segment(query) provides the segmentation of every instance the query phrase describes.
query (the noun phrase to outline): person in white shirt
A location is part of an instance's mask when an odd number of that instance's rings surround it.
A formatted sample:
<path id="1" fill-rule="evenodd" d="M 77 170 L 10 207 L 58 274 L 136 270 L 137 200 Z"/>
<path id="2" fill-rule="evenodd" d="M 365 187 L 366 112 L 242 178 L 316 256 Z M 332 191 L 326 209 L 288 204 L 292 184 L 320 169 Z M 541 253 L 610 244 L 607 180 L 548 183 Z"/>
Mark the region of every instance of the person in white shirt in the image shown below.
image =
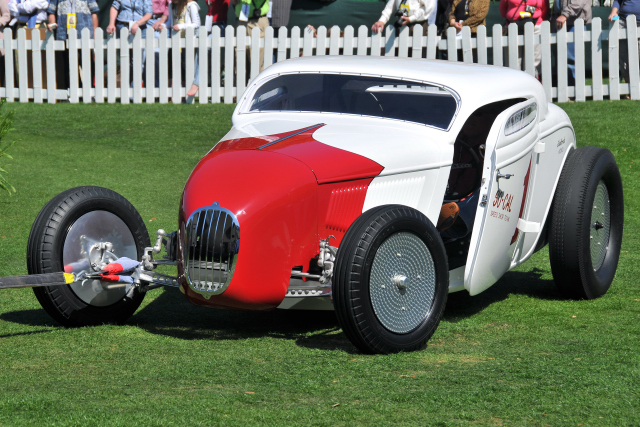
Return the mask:
<path id="1" fill-rule="evenodd" d="M 425 25 L 430 16 L 434 14 L 436 10 L 436 0 L 389 0 L 382 12 L 380 19 L 372 25 L 372 30 L 374 34 L 381 32 L 386 24 L 393 18 L 397 17 L 394 22 L 394 26 L 398 29 L 404 26 L 412 27 L 417 24 L 420 25 Z"/>
<path id="2" fill-rule="evenodd" d="M 9 9 L 13 18 L 16 18 L 18 25 L 25 26 L 29 28 L 39 28 L 39 25 L 44 21 L 46 25 L 47 15 L 47 9 L 49 5 L 49 0 L 9 0 Z"/>

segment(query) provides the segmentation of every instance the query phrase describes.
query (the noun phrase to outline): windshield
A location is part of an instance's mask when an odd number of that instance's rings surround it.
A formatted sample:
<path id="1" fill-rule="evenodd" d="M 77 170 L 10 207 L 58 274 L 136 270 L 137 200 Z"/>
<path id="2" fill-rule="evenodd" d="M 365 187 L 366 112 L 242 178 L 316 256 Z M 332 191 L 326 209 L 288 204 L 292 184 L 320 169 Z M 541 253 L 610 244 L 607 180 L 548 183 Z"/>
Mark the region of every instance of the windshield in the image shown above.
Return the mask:
<path id="1" fill-rule="evenodd" d="M 444 129 L 448 128 L 455 114 L 457 106 L 456 100 L 452 94 L 438 86 L 386 78 L 331 74 L 290 74 L 279 76 L 267 82 L 257 90 L 250 103 L 249 112 L 272 111 L 325 112 L 362 115 L 409 121 Z"/>

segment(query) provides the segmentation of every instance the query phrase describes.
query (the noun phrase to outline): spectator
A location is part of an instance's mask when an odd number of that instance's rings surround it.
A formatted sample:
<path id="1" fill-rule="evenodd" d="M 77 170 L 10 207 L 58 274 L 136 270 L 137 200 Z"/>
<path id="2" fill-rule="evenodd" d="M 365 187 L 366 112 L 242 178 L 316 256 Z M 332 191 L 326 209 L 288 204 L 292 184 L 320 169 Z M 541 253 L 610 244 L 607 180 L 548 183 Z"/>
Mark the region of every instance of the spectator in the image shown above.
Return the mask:
<path id="1" fill-rule="evenodd" d="M 490 0 L 453 0 L 451 11 L 449 17 L 449 25 L 456 28 L 456 32 L 459 34 L 464 26 L 469 26 L 473 38 L 477 35 L 477 27 L 480 25 L 486 25 L 486 17 L 489 11 Z"/>
<path id="2" fill-rule="evenodd" d="M 147 26 L 152 28 L 154 31 L 154 38 L 159 39 L 162 30 L 166 25 L 170 15 L 170 3 L 166 0 L 152 0 L 152 17 L 147 22 Z M 159 56 L 160 49 L 155 47 L 154 52 L 154 64 L 155 62 L 154 73 L 155 87 L 160 87 Z M 146 70 L 146 62 L 142 67 Z M 146 77 L 146 72 L 142 74 L 145 79 Z"/>
<path id="3" fill-rule="evenodd" d="M 110 10 L 110 22 L 107 28 L 107 33 L 112 34 L 117 31 L 116 37 L 120 37 L 120 32 L 122 28 L 127 28 L 133 37 L 140 30 L 142 30 L 141 38 L 145 38 L 145 30 L 147 26 L 147 22 L 152 18 L 153 9 L 151 0 L 114 0 Z"/>
<path id="4" fill-rule="evenodd" d="M 290 12 L 292 0 L 272 0 L 271 5 L 271 20 L 270 24 L 275 30 L 274 34 L 277 38 L 278 31 L 280 27 L 286 27 L 289 22 Z"/>
<path id="5" fill-rule="evenodd" d="M 427 20 L 436 10 L 436 0 L 389 0 L 384 8 L 380 17 L 372 26 L 372 32 L 376 34 L 382 31 L 391 18 L 394 13 L 399 18 L 393 23 L 397 30 L 406 25 L 411 29 L 416 25 L 423 25 L 425 35 L 428 28 Z"/>
<path id="6" fill-rule="evenodd" d="M 129 39 L 135 36 L 141 30 L 141 37 L 146 39 L 146 33 L 147 23 L 152 17 L 153 8 L 151 0 L 114 0 L 110 10 L 110 21 L 106 31 L 109 34 L 115 34 L 119 39 L 122 28 L 127 28 L 130 34 Z M 133 87 L 134 73 L 140 73 L 144 76 L 143 67 L 139 70 L 133 70 L 133 55 L 130 58 L 130 87 Z M 142 64 L 145 64 L 146 54 L 146 49 L 142 49 Z M 120 86 L 123 87 L 122 81 Z"/>
<path id="7" fill-rule="evenodd" d="M 269 4 L 268 0 L 232 0 L 232 2 L 235 6 L 235 13 L 238 20 L 238 32 L 241 27 L 246 27 L 247 36 L 251 37 L 252 30 L 257 26 L 260 30 L 260 36 L 262 39 L 265 35 L 266 28 L 270 25 L 267 16 L 269 9 Z M 262 71 L 264 62 L 264 49 L 261 47 L 259 57 L 259 70 Z M 247 50 L 247 55 L 250 55 L 250 50 Z M 247 59 L 247 66 L 250 61 Z"/>
<path id="8" fill-rule="evenodd" d="M 56 34 L 55 36 L 57 40 L 67 40 L 68 36 L 68 29 L 75 28 L 79 37 L 84 28 L 88 28 L 90 32 L 91 38 L 93 38 L 94 29 L 98 27 L 98 18 L 97 14 L 99 10 L 96 0 L 50 0 L 48 9 L 47 10 L 49 23 L 47 28 L 52 32 L 55 28 Z"/>
<path id="9" fill-rule="evenodd" d="M 17 28 L 40 28 L 46 24 L 47 16 L 47 9 L 49 5 L 49 0 L 9 0 L 9 9 L 11 13 L 17 20 Z"/>
<path id="10" fill-rule="evenodd" d="M 55 31 L 55 38 L 58 40 L 68 40 L 68 29 L 75 28 L 79 37 L 85 28 L 89 29 L 91 39 L 94 34 L 94 29 L 98 27 L 98 16 L 99 8 L 96 0 L 50 0 L 47 11 L 48 15 L 48 26 L 49 31 Z M 69 88 L 69 53 L 66 49 L 63 51 L 56 51 L 56 60 L 58 74 L 57 72 L 57 88 Z M 81 68 L 82 65 L 82 58 L 80 54 L 78 58 L 78 63 Z M 75 73 L 80 70 L 74 70 Z"/>
<path id="11" fill-rule="evenodd" d="M 534 35 L 541 35 L 541 23 L 549 18 L 549 4 L 548 0 L 501 0 L 499 6 L 501 15 L 506 21 L 506 25 L 513 23 L 518 24 L 518 34 L 524 34 L 524 25 L 528 22 L 534 23 Z M 534 44 L 534 58 L 535 76 L 539 79 L 541 75 L 541 63 L 542 51 L 540 43 Z M 519 46 L 518 51 L 518 60 L 519 68 L 524 71 L 524 63 L 523 59 L 524 53 L 524 46 Z"/>
<path id="12" fill-rule="evenodd" d="M 210 27 L 219 26 L 221 30 L 221 36 L 225 37 L 224 36 L 224 30 L 227 24 L 227 18 L 230 0 L 207 0 L 208 7 L 207 16 L 207 28 L 210 32 Z M 208 22 L 211 21 L 211 24 Z"/>
<path id="13" fill-rule="evenodd" d="M 554 0 L 553 15 L 552 21 L 556 24 L 551 26 L 559 30 L 566 25 L 568 32 L 573 32 L 575 20 L 582 18 L 585 23 L 585 30 L 587 24 L 591 23 L 592 15 L 591 4 L 591 0 Z M 567 51 L 569 75 L 569 86 L 575 85 L 575 43 L 567 43 Z"/>
<path id="14" fill-rule="evenodd" d="M 636 15 L 636 24 L 639 30 L 640 28 L 640 0 L 624 0 L 621 2 L 618 0 L 614 0 L 611 12 L 609 16 L 609 21 L 613 21 L 615 16 L 619 17 L 620 28 L 625 29 L 627 26 L 626 19 L 628 15 Z M 620 43 L 619 59 L 621 76 L 625 79 L 625 82 L 630 83 L 628 44 L 627 39 L 622 39 Z M 639 47 L 639 55 L 640 53 L 640 45 Z"/>
<path id="15" fill-rule="evenodd" d="M 185 30 L 188 28 L 193 28 L 196 33 L 201 23 L 199 13 L 199 6 L 196 0 L 174 0 L 172 3 L 172 11 L 173 31 L 181 31 L 181 37 L 185 37 Z M 187 94 L 188 97 L 193 96 L 198 92 L 199 86 L 199 70 L 198 51 L 196 48 L 195 55 L 195 67 L 193 83 Z"/>

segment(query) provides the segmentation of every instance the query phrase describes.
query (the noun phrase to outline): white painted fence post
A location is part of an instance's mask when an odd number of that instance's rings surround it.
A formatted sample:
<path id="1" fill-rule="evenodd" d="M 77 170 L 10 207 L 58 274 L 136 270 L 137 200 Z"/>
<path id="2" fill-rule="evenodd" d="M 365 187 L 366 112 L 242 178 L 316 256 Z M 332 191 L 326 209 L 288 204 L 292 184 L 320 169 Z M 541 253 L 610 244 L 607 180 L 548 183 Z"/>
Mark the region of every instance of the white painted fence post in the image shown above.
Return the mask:
<path id="1" fill-rule="evenodd" d="M 251 65 L 249 80 L 254 79 L 258 74 L 260 70 L 260 31 L 258 27 L 253 27 L 250 40 L 251 44 L 250 63 L 250 67 Z M 238 56 L 238 73 L 241 69 L 241 58 Z M 246 83 L 247 79 L 242 79 L 242 88 Z M 238 87 L 240 87 L 240 79 L 237 79 L 238 83 Z M 244 64 L 245 59 L 242 57 L 242 64 Z M 243 30 L 239 28 L 239 32 Z"/>
<path id="2" fill-rule="evenodd" d="M 270 26 L 265 30 L 264 45 L 264 55 L 263 70 L 267 68 L 273 64 L 274 44 L 274 28 Z M 255 75 L 252 75 L 251 79 L 255 78 Z M 242 94 L 238 94 L 238 98 L 239 96 Z"/>
<path id="3" fill-rule="evenodd" d="M 22 28 L 17 31 L 18 64 L 19 76 L 18 75 L 19 93 L 19 102 L 24 103 L 29 101 L 28 92 L 28 75 L 26 71 L 27 69 L 27 59 L 26 36 L 26 30 Z"/>
<path id="4" fill-rule="evenodd" d="M 247 38 L 246 29 L 243 27 L 239 27 L 236 37 L 237 47 L 237 60 L 236 81 L 237 93 L 241 93 L 244 92 L 247 80 L 246 71 L 247 67 L 246 62 L 247 53 L 246 55 Z M 255 59 L 257 51 L 259 56 L 259 50 L 252 47 L 251 52 L 251 80 L 256 75 L 259 68 L 259 60 Z M 233 84 L 233 76 L 230 76 L 232 79 L 230 83 Z M 255 46 L 255 42 L 251 44 Z"/>
<path id="5" fill-rule="evenodd" d="M 492 29 L 492 51 L 493 65 L 499 66 L 503 66 L 504 62 L 503 61 L 503 35 L 502 37 L 503 28 L 500 24 L 495 24 Z"/>
<path id="6" fill-rule="evenodd" d="M 117 39 L 115 33 L 108 36 L 107 43 L 107 88 L 108 86 L 107 95 L 107 103 L 115 103 L 117 96 Z"/>
<path id="7" fill-rule="evenodd" d="M 357 56 L 367 56 L 368 42 L 369 39 L 368 34 L 368 28 L 362 24 L 358 29 L 357 52 Z M 374 56 L 373 53 L 373 43 L 372 46 L 372 56 Z"/>
<path id="8" fill-rule="evenodd" d="M 487 45 L 487 35 L 486 37 L 487 28 L 484 26 L 479 26 L 477 29 L 476 40 L 477 48 L 476 46 L 477 52 L 477 60 L 478 64 L 488 64 Z"/>
<path id="9" fill-rule="evenodd" d="M 198 36 L 197 40 L 198 46 L 199 63 L 198 67 L 199 79 L 199 90 L 198 88 L 199 103 L 204 104 L 208 103 L 209 93 L 209 86 L 208 77 L 210 73 L 208 71 L 209 63 L 208 59 L 209 55 L 209 43 L 210 41 L 207 30 L 205 26 L 201 26 L 198 31 Z M 219 76 L 218 81 L 219 83 Z"/>
<path id="10" fill-rule="evenodd" d="M 352 56 L 355 45 L 354 46 L 355 38 L 354 33 L 355 31 L 353 27 L 350 25 L 345 28 L 344 32 L 343 43 L 343 56 Z"/>
<path id="11" fill-rule="evenodd" d="M 609 100 L 620 100 L 620 92 L 619 61 L 619 40 L 620 26 L 619 21 L 615 21 L 615 22 L 609 31 L 609 39 L 608 37 L 609 45 Z"/>
<path id="12" fill-rule="evenodd" d="M 519 69 L 518 64 L 518 49 L 519 39 L 517 26 L 514 22 L 508 25 L 508 67 L 514 69 Z"/>
<path id="13" fill-rule="evenodd" d="M 472 46 L 471 41 L 472 43 L 470 28 L 467 26 L 463 26 L 462 30 L 461 45 L 462 43 L 461 50 L 462 48 L 463 62 L 466 63 L 473 63 L 473 55 Z"/>
<path id="14" fill-rule="evenodd" d="M 384 56 L 391 56 L 391 57 L 395 56 L 395 46 L 396 42 L 397 34 L 395 27 L 388 25 L 385 29 L 384 53 Z"/>
<path id="15" fill-rule="evenodd" d="M 437 30 L 435 25 L 431 25 L 428 32 L 427 36 L 427 40 L 426 47 L 427 48 L 426 57 L 428 59 L 436 59 L 437 55 L 438 44 L 439 38 L 437 34 Z"/>
<path id="16" fill-rule="evenodd" d="M 407 58 L 409 50 L 409 27 L 403 26 L 400 30 L 397 38 L 398 40 L 398 57 Z M 395 47 L 393 51 L 395 55 Z M 420 26 L 416 26 L 416 28 Z"/>
<path id="17" fill-rule="evenodd" d="M 218 26 L 213 26 L 211 33 L 211 72 L 210 76 L 211 80 L 211 103 L 220 103 L 222 94 L 220 88 L 222 70 L 221 51 L 221 28 Z M 206 60 L 201 58 L 200 61 Z"/>
<path id="18" fill-rule="evenodd" d="M 186 95 L 193 83 L 195 74 L 195 36 L 193 27 L 186 28 L 184 42 L 185 40 L 185 90 L 184 95 L 186 102 L 190 103 L 194 102 L 192 98 Z"/>
<path id="19" fill-rule="evenodd" d="M 524 71 L 535 78 L 535 67 L 534 62 L 535 46 L 536 44 L 534 38 L 534 24 L 530 22 L 525 24 L 524 33 L 524 41 L 523 58 L 521 59 L 524 63 Z"/>
<path id="20" fill-rule="evenodd" d="M 329 55 L 339 55 L 340 43 L 341 37 L 340 32 L 340 28 L 334 25 L 331 29 L 330 33 L 329 46 Z"/>
<path id="21" fill-rule="evenodd" d="M 104 103 L 104 99 L 105 95 L 104 90 L 104 50 L 105 46 L 104 43 L 103 30 L 99 27 L 94 30 L 94 40 L 95 74 L 95 103 Z"/>
<path id="22" fill-rule="evenodd" d="M 456 29 L 453 27 L 449 27 L 447 30 L 447 37 L 446 41 L 447 45 L 447 51 L 448 61 L 458 61 L 457 48 L 457 44 Z"/>
<path id="23" fill-rule="evenodd" d="M 288 31 L 287 27 L 280 27 L 278 34 L 278 39 L 277 56 L 276 58 L 277 62 L 281 62 L 287 59 L 287 49 L 288 35 Z"/>
<path id="24" fill-rule="evenodd" d="M 56 72 L 55 49 L 56 40 L 55 42 L 54 32 L 47 31 L 46 34 L 45 44 L 46 54 L 47 80 L 47 103 L 56 103 L 56 94 L 57 90 L 56 83 Z"/>
<path id="25" fill-rule="evenodd" d="M 372 34 L 371 37 L 371 49 L 370 56 L 375 57 L 381 56 L 382 47 L 383 47 L 382 35 L 382 31 L 381 31 L 376 34 Z"/>
<path id="26" fill-rule="evenodd" d="M 155 56 L 156 52 L 155 45 L 157 42 L 155 38 L 155 32 L 151 26 L 149 26 L 144 30 L 146 31 L 144 47 L 146 52 L 145 63 L 145 77 L 146 83 L 144 91 L 145 101 L 148 104 L 155 103 L 155 72 L 156 74 L 155 65 Z"/>
<path id="27" fill-rule="evenodd" d="M 316 45 L 315 56 L 325 56 L 327 47 L 327 30 L 325 26 L 320 26 L 317 30 Z"/>
<path id="28" fill-rule="evenodd" d="M 633 100 L 640 100 L 640 74 L 639 59 L 638 40 L 637 17 L 631 14 L 627 16 L 626 22 L 627 26 L 627 43 L 628 47 L 629 71 L 630 79 L 629 83 L 630 89 L 630 98 Z"/>
<path id="29" fill-rule="evenodd" d="M 91 72 L 92 70 L 92 57 L 91 44 L 92 44 L 90 28 L 84 28 L 81 33 L 82 82 L 82 103 L 92 103 L 92 88 L 93 84 Z"/>
<path id="30" fill-rule="evenodd" d="M 168 73 L 169 65 L 169 55 L 170 41 L 168 28 L 164 27 L 161 31 L 160 35 L 159 44 L 159 102 L 162 104 L 168 103 L 169 97 L 169 77 Z"/>
<path id="31" fill-rule="evenodd" d="M 575 62 L 574 60 L 575 72 L 575 100 L 579 102 L 583 102 L 586 100 L 585 91 L 585 65 L 586 60 L 585 51 L 585 39 L 584 20 L 579 19 L 575 21 L 574 30 Z"/>
<path id="32" fill-rule="evenodd" d="M 228 25 L 225 30 L 225 35 L 224 39 L 225 45 L 225 71 L 224 94 L 224 104 L 230 104 L 233 102 L 233 83 L 235 72 L 234 59 L 235 55 L 234 53 L 235 31 L 234 26 Z M 242 27 L 238 29 L 246 33 L 246 29 Z"/>
<path id="33" fill-rule="evenodd" d="M 542 72 L 541 78 L 543 87 L 548 101 L 550 102 L 553 100 L 552 83 L 552 64 L 551 60 L 552 56 L 550 22 L 545 20 L 541 25 L 541 74 Z"/>
<path id="34" fill-rule="evenodd" d="M 139 29 L 133 37 L 133 52 L 132 50 L 133 60 L 132 70 L 133 76 L 133 102 L 137 104 L 142 103 L 142 65 L 143 63 L 142 58 L 143 54 L 141 32 Z"/>
<path id="35" fill-rule="evenodd" d="M 128 40 L 129 36 L 128 30 L 126 28 L 122 28 L 120 32 L 120 69 L 121 73 L 120 92 L 120 102 L 123 104 L 129 104 L 130 100 L 129 90 L 130 82 L 130 67 L 129 44 Z"/>
<path id="36" fill-rule="evenodd" d="M 181 63 L 182 65 L 181 52 L 181 42 L 180 31 L 172 31 L 171 42 L 172 56 L 172 93 L 171 95 L 173 104 L 181 103 L 182 76 Z"/>
<path id="37" fill-rule="evenodd" d="M 558 102 L 566 102 L 569 100 L 568 87 L 567 45 L 567 34 L 566 25 L 556 33 L 557 52 L 557 65 L 558 87 Z"/>
<path id="38" fill-rule="evenodd" d="M 34 103 L 43 103 L 42 75 L 41 53 L 40 38 L 40 30 L 31 30 L 32 32 L 31 48 L 32 56 L 33 89 L 33 97 Z"/>
<path id="39" fill-rule="evenodd" d="M 78 49 L 77 30 L 73 28 L 68 30 L 68 39 L 69 61 L 69 103 L 79 103 L 79 72 Z"/>
<path id="40" fill-rule="evenodd" d="M 301 30 L 298 26 L 294 26 L 291 31 L 290 44 L 290 58 L 297 58 L 300 56 L 300 52 L 302 48 Z"/>
<path id="41" fill-rule="evenodd" d="M 593 100 L 603 100 L 602 63 L 602 35 L 601 24 L 602 22 L 600 18 L 594 18 L 591 27 L 591 37 L 592 77 L 592 96 Z"/>
<path id="42" fill-rule="evenodd" d="M 413 36 L 410 40 L 411 44 L 411 57 L 414 59 L 422 59 L 422 52 L 423 30 L 422 26 L 414 26 Z"/>

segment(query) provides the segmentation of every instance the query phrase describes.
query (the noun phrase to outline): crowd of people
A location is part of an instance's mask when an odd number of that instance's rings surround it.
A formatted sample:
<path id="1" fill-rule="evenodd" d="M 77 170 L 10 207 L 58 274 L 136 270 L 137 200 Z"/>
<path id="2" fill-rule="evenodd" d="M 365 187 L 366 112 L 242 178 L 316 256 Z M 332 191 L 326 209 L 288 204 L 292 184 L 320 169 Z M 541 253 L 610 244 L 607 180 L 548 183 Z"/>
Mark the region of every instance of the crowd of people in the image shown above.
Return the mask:
<path id="1" fill-rule="evenodd" d="M 463 27 L 469 27 L 472 37 L 476 35 L 478 26 L 485 25 L 491 0 L 388 0 L 379 18 L 370 28 L 375 35 L 380 32 L 388 25 L 393 24 L 398 30 L 406 26 L 411 33 L 416 25 L 423 27 L 423 34 L 427 34 L 430 25 L 435 24 L 439 34 L 446 37 L 448 27 L 455 28 L 457 35 L 461 35 Z M 99 7 L 96 0 L 0 0 L 0 39 L 4 28 L 30 28 L 54 32 L 56 40 L 67 40 L 69 28 L 75 28 L 79 33 L 87 27 L 93 38 L 93 30 L 98 27 L 98 17 Z M 190 28 L 198 29 L 202 25 L 199 4 L 194 0 L 114 0 L 109 11 L 109 21 L 106 32 L 120 38 L 121 28 L 127 28 L 131 37 L 140 31 L 143 38 L 151 36 L 159 39 L 162 29 L 166 27 L 185 36 L 185 29 Z M 533 22 L 534 34 L 540 34 L 542 21 L 550 20 L 553 30 L 566 27 L 568 31 L 574 31 L 576 19 L 582 18 L 587 25 L 592 21 L 591 0 L 552 0 L 551 6 L 548 0 L 500 0 L 499 7 L 506 29 L 508 25 L 514 23 L 522 35 L 526 23 Z M 271 25 L 276 29 L 288 25 L 292 0 L 207 0 L 208 7 L 205 24 L 208 30 L 215 26 L 220 26 L 223 36 L 229 7 L 233 7 L 239 26 L 245 27 L 248 36 L 254 28 L 259 28 L 263 38 L 267 27 Z M 619 20 L 623 29 L 626 25 L 625 18 L 632 14 L 640 17 L 640 0 L 615 0 L 608 20 Z M 569 85 L 575 77 L 575 47 L 571 42 L 568 46 Z M 628 81 L 629 66 L 625 39 L 621 47 L 621 75 Z M 196 52 L 196 71 L 187 96 L 196 96 L 199 87 L 198 54 Z M 536 74 L 540 75 L 541 47 L 538 43 L 534 49 L 534 62 Z M 522 47 L 518 56 L 520 67 L 524 69 Z M 263 63 L 264 52 L 261 48 L 260 57 L 260 67 Z M 155 85 L 159 85 L 156 66 Z M 154 54 L 158 63 L 158 51 Z"/>

